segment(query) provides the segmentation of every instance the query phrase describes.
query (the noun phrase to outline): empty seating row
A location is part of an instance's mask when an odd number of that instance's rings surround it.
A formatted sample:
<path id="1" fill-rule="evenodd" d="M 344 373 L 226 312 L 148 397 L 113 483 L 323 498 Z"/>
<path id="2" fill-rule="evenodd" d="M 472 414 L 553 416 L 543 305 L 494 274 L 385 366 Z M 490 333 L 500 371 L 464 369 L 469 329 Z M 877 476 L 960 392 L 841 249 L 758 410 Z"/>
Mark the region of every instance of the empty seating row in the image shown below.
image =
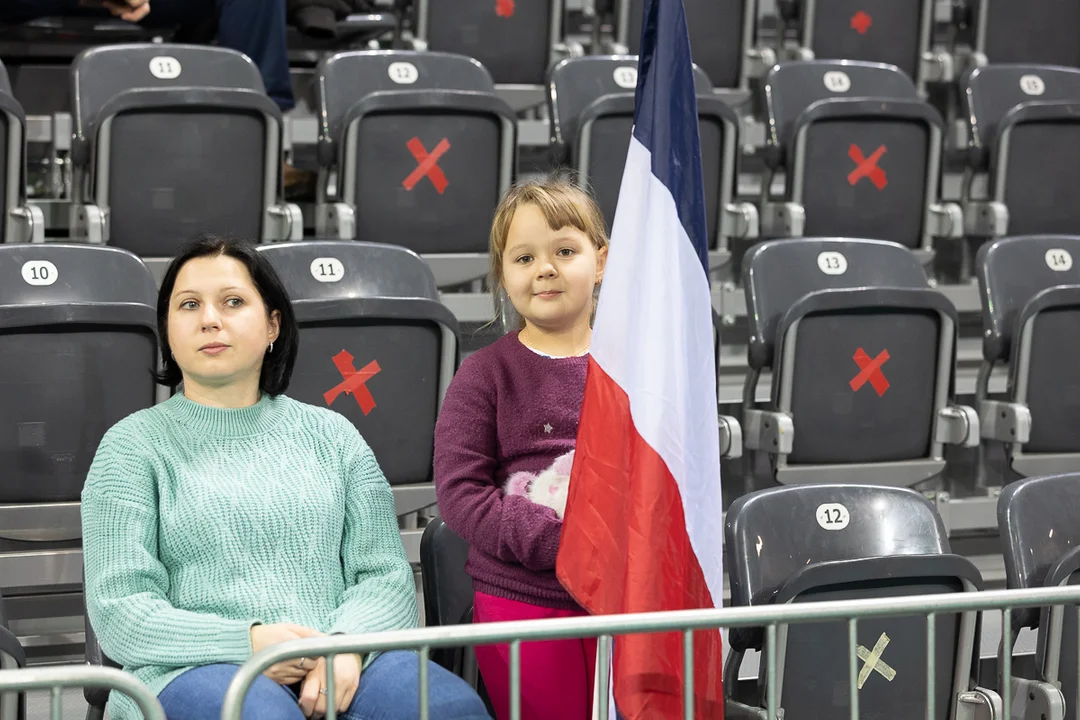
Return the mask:
<path id="1" fill-rule="evenodd" d="M 911 490 L 875 485 L 830 483 L 760 490 L 737 499 L 726 513 L 724 547 L 733 607 L 970 592 L 982 589 L 983 577 L 970 561 L 953 553 L 941 519 L 930 500 Z M 1075 719 L 1076 715 L 1077 622 L 1075 608 L 1022 608 L 1012 612 L 1011 632 L 1002 640 L 1001 653 L 1012 653 L 1021 628 L 1038 629 L 1037 677 L 979 678 L 979 613 L 936 614 L 931 648 L 926 615 L 863 619 L 858 624 L 856 641 L 859 713 L 885 720 L 928 716 L 928 695 L 936 717 Z M 773 682 L 785 716 L 843 718 L 850 712 L 847 622 L 779 625 L 776 635 L 776 676 L 770 679 L 764 631 L 745 627 L 731 631 L 724 684 L 731 717 L 762 717 L 754 709 L 766 707 L 768 683 Z M 1076 583 L 1080 575 L 1080 473 L 1027 479 L 1008 486 L 998 500 L 998 515 L 1009 588 L 1019 589 Z M 425 529 L 421 552 L 427 625 L 470 623 L 473 591 L 464 569 L 469 546 L 438 519 Z M 479 682 L 471 651 L 446 647 L 434 659 L 469 680 Z M 758 681 L 748 697 L 739 695 L 739 673 L 746 651 L 764 653 L 758 663 Z M 1013 707 L 1005 715 L 1000 694 L 1004 681 L 1012 684 Z M 933 696 L 927 684 L 928 674 L 934 679 Z"/>
<path id="2" fill-rule="evenodd" d="M 770 70 L 763 85 L 768 122 L 767 173 L 758 205 L 736 201 L 741 122 L 733 110 L 712 94 L 706 74 L 697 72 L 699 125 L 714 267 L 726 263 L 734 241 L 809 235 L 893 240 L 929 258 L 939 237 L 983 239 L 1008 234 L 1080 233 L 1075 181 L 1080 69 L 1034 66 L 991 66 L 974 70 L 963 81 L 972 136 L 962 207 L 939 199 L 944 122 L 903 73 L 887 64 L 820 61 L 782 63 Z M 158 45 L 106 47 L 87 52 L 75 62 L 72 88 L 78 103 L 73 150 L 75 188 L 72 237 L 127 248 L 144 257 L 169 257 L 183 239 L 200 230 L 228 231 L 265 240 L 300 239 L 303 225 L 298 207 L 281 202 L 281 117 L 262 92 L 258 73 L 244 56 L 221 49 Z M 516 175 L 515 116 L 495 94 L 491 77 L 477 61 L 463 56 L 389 51 L 340 53 L 327 59 L 318 70 L 320 180 L 315 222 L 319 236 L 403 244 L 435 261 L 437 285 L 452 286 L 484 276 L 487 227 L 493 206 Z M 558 161 L 574 168 L 593 188 L 609 221 L 613 216 L 632 118 L 636 57 L 615 56 L 566 59 L 550 72 L 552 147 Z M 41 239 L 40 216 L 24 205 L 19 182 L 7 182 L 7 240 Z M 9 95 L 0 92 L 10 107 L 7 178 L 21 178 L 20 114 Z"/>

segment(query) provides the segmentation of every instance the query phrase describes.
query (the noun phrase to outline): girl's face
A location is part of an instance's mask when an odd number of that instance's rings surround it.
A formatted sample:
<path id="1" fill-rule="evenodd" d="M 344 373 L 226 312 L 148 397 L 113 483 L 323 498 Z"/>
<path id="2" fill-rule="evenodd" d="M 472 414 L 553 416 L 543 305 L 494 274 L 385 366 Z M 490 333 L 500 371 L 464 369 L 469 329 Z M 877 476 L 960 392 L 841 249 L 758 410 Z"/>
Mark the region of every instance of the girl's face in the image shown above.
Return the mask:
<path id="1" fill-rule="evenodd" d="M 588 326 L 592 312 L 594 287 L 601 281 L 606 257 L 606 248 L 596 249 L 585 233 L 572 227 L 552 230 L 538 207 L 525 203 L 514 212 L 502 258 L 502 280 L 510 300 L 518 313 L 529 323 L 547 331 L 564 331 L 583 323 Z"/>

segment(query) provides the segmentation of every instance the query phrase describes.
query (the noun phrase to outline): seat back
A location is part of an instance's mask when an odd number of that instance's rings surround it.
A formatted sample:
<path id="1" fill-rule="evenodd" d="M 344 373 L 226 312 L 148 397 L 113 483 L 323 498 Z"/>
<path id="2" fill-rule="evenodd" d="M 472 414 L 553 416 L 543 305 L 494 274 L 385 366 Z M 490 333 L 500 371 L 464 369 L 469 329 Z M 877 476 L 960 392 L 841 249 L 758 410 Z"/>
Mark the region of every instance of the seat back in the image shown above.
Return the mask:
<path id="1" fill-rule="evenodd" d="M 5 482 L 0 485 L 0 537 L 17 540 L 54 541 L 80 538 L 78 504 L 84 481 L 101 438 L 112 425 L 133 412 L 154 405 L 156 386 L 151 374 L 156 368 L 156 286 L 148 268 L 132 254 L 118 249 L 98 246 L 53 244 L 0 244 L 0 370 L 5 382 L 0 384 L 0 460 L 5 468 Z M 47 504 L 51 507 L 28 509 L 24 504 Z"/>
<path id="2" fill-rule="evenodd" d="M 979 588 L 982 582 L 971 562 L 950 553 L 946 530 L 932 503 L 915 491 L 854 484 L 827 484 L 762 490 L 737 499 L 726 514 L 725 539 L 733 605 L 755 605 L 962 592 Z M 899 719 L 924 715 L 926 699 L 925 659 L 925 617 L 917 615 L 859 621 L 857 633 L 859 710 L 874 717 Z M 783 708 L 816 707 L 822 716 L 843 717 L 848 711 L 848 627 L 844 621 L 778 627 L 777 646 L 780 660 L 776 681 Z M 958 667 L 972 668 L 977 616 L 937 615 L 936 713 L 946 717 L 956 698 L 955 680 Z M 733 636 L 732 644 L 737 651 L 762 645 L 760 631 Z M 766 670 L 759 670 L 760 701 L 765 699 Z M 834 658 L 823 668 L 821 657 Z"/>
<path id="3" fill-rule="evenodd" d="M 720 88 L 736 88 L 740 86 L 743 70 L 742 66 L 757 20 L 757 8 L 755 0 L 685 0 L 684 7 L 694 62 L 703 70 L 713 86 Z M 619 25 L 627 28 L 624 42 L 632 54 L 639 53 L 645 0 L 627 0 L 620 4 L 620 10 L 626 14 L 618 19 Z"/>
<path id="4" fill-rule="evenodd" d="M 1080 543 L 1080 473 L 1028 478 L 1006 485 L 998 499 L 998 521 L 1008 586 L 1012 589 L 1080 584 L 1080 559 L 1076 550 Z M 1058 682 L 1065 698 L 1075 698 L 1077 690 L 1077 612 L 1075 607 L 1018 608 L 1013 611 L 1013 637 L 1008 640 L 1014 643 L 1020 628 L 1038 626 L 1036 657 L 1043 680 Z M 1076 718 L 1076 711 L 1072 710 L 1065 717 Z"/>
<path id="5" fill-rule="evenodd" d="M 419 0 L 416 8 L 419 39 L 426 41 L 431 50 L 461 54 L 475 58 L 488 68 L 498 84 L 542 85 L 551 60 L 553 47 L 562 40 L 564 0 L 529 1 L 515 0 L 459 0 L 451 4 Z"/>
<path id="6" fill-rule="evenodd" d="M 803 235 L 869 237 L 894 241 L 913 249 L 930 247 L 931 240 L 924 227 L 928 204 L 936 202 L 943 122 L 939 114 L 918 98 L 912 81 L 894 66 L 862 62 L 812 61 L 778 65 L 768 75 L 766 89 L 771 127 L 772 160 L 786 168 L 786 199 L 804 206 L 806 215 Z"/>
<path id="7" fill-rule="evenodd" d="M 431 483 L 434 426 L 445 390 L 456 369 L 458 356 L 458 325 L 452 313 L 440 303 L 430 269 L 419 257 L 401 247 L 346 241 L 308 241 L 259 247 L 283 279 L 301 328 L 301 341 L 289 393 L 298 400 L 333 409 L 348 418 L 370 445 L 391 485 Z"/>
<path id="8" fill-rule="evenodd" d="M 1073 330 L 1080 319 L 1080 236 L 1031 236 L 1000 239 L 980 248 L 976 262 L 983 306 L 983 355 L 988 363 L 1009 362 L 1011 399 L 1027 406 L 1032 418 L 1029 438 L 1022 448 L 1014 448 L 1014 465 L 1018 470 L 1036 460 L 1017 461 L 1016 453 L 1080 454 L 1080 443 L 1072 429 L 1080 422 L 1080 372 L 1071 360 L 1080 349 L 1080 341 Z M 1063 460 L 1066 466 L 1080 461 L 1080 456 Z"/>
<path id="9" fill-rule="evenodd" d="M 340 170 L 338 199 L 357 207 L 356 239 L 400 243 L 418 253 L 486 253 L 490 217 L 501 195 L 514 179 L 516 117 L 507 105 L 496 97 L 488 72 L 474 60 L 463 56 L 437 53 L 387 52 L 348 52 L 331 57 L 319 67 L 319 106 L 326 113 L 320 153 L 325 166 L 336 162 Z"/>
<path id="10" fill-rule="evenodd" d="M 549 98 L 554 138 L 559 147 L 569 149 L 572 163 L 594 194 L 610 229 L 613 222 L 633 125 L 638 58 L 633 56 L 590 56 L 563 60 L 552 69 L 549 84 Z M 739 120 L 735 113 L 714 96 L 707 76 L 695 65 L 694 73 L 696 89 L 699 96 L 699 131 L 701 144 L 708 234 L 715 242 L 719 207 L 725 202 L 720 195 L 725 176 L 730 187 L 734 174 L 734 162 Z M 725 112 L 719 116 L 715 111 L 716 107 Z"/>
<path id="11" fill-rule="evenodd" d="M 250 59 L 236 51 L 210 47 L 162 44 L 136 44 L 95 47 L 80 54 L 73 63 L 72 80 L 75 132 L 73 160 L 77 173 L 77 200 L 108 208 L 108 238 L 111 243 L 150 258 L 173 256 L 183 242 L 198 232 L 230 233 L 249 238 L 263 238 L 265 209 L 279 198 L 281 170 L 281 111 L 265 93 L 259 72 Z"/>
<path id="12" fill-rule="evenodd" d="M 998 126 L 1010 110 L 1023 103 L 1038 101 L 1080 101 L 1080 68 L 1030 64 L 997 64 L 973 69 L 960 80 L 965 115 L 969 118 L 971 135 L 971 163 L 979 170 L 987 170 L 991 149 L 998 142 Z"/>
<path id="13" fill-rule="evenodd" d="M 917 258 L 897 244 L 877 241 L 842 239 L 800 239 L 765 242 L 751 250 L 743 262 L 750 328 L 749 363 L 753 371 L 773 368 L 773 408 L 796 418 L 793 450 L 778 460 L 778 467 L 802 466 L 804 471 L 820 472 L 812 482 L 822 482 L 839 472 L 833 465 L 846 464 L 852 473 L 860 473 L 859 463 L 894 463 L 876 470 L 875 480 L 883 484 L 911 484 L 940 470 L 940 449 L 932 438 L 937 411 L 948 402 L 956 327 L 955 308 L 939 293 L 930 289 Z M 897 475 L 886 481 L 889 471 Z"/>
<path id="14" fill-rule="evenodd" d="M 884 63 L 896 66 L 910 77 L 915 78 L 918 74 L 921 56 L 928 48 L 933 9 L 933 0 L 910 0 L 906 2 L 891 0 L 831 0 L 827 3 L 816 0 L 800 0 L 803 46 L 814 51 L 814 57 L 822 59 L 845 59 Z"/>
<path id="15" fill-rule="evenodd" d="M 974 0 L 978 12 L 976 49 L 986 54 L 991 64 L 1008 63 L 1040 63 L 1075 67 L 1080 66 L 1080 48 L 1075 41 L 1080 32 L 1080 6 L 1070 0 L 1047 0 L 1037 3 L 1023 4 L 985 0 Z"/>
<path id="16" fill-rule="evenodd" d="M 468 544 L 456 534 L 439 518 L 435 518 L 426 527 L 421 540 L 420 554 L 425 612 L 425 625 L 429 627 L 467 624 L 472 621 L 473 599 L 474 595 L 471 579 L 465 570 L 468 553 Z M 433 659 L 448 669 L 461 674 L 465 648 L 446 648 L 433 652 Z"/>

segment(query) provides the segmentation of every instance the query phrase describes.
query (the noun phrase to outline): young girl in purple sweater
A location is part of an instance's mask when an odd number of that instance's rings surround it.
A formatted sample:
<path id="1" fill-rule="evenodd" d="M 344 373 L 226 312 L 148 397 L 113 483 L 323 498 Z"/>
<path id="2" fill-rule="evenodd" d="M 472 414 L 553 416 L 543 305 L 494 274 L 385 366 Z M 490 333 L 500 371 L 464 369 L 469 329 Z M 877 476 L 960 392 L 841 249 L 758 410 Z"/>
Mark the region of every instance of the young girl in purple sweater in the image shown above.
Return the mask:
<path id="1" fill-rule="evenodd" d="M 470 544 L 467 569 L 475 588 L 474 623 L 576 616 L 585 614 L 558 582 L 555 571 L 567 482 L 582 403 L 595 300 L 603 274 L 608 242 L 603 215 L 589 194 L 563 179 L 524 183 L 509 190 L 497 208 L 490 236 L 491 279 L 498 304 L 508 299 L 521 318 L 520 327 L 464 361 L 447 392 L 435 431 L 434 467 L 439 509 L 444 522 Z M 574 639 L 521 645 L 521 707 L 523 720 L 587 720 L 591 715 L 596 642 Z M 509 649 L 504 645 L 476 648 L 479 668 L 499 720 L 509 716 Z"/>

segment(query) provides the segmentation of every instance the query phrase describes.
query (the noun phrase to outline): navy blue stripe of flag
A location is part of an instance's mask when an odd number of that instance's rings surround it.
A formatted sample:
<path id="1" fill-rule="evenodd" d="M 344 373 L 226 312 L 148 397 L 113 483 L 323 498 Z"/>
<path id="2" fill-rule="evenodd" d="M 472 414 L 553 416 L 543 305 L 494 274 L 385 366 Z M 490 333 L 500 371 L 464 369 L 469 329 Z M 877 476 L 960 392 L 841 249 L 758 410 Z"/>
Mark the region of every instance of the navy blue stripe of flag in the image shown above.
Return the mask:
<path id="1" fill-rule="evenodd" d="M 651 152 L 652 172 L 672 194 L 680 220 L 702 263 L 703 269 L 708 274 L 708 245 L 696 95 L 686 18 L 682 0 L 646 0 L 640 47 L 634 126 L 634 136 Z"/>

